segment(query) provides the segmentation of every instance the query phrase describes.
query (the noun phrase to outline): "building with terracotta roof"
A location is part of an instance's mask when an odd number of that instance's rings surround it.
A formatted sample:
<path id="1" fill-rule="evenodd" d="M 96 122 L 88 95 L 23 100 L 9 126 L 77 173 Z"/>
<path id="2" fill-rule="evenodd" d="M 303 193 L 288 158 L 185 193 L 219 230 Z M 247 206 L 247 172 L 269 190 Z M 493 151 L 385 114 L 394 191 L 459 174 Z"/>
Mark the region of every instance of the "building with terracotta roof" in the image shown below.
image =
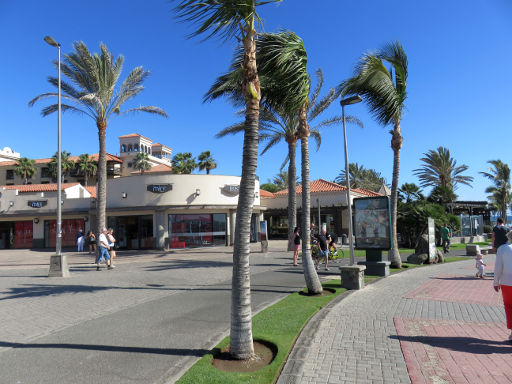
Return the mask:
<path id="1" fill-rule="evenodd" d="M 315 223 L 316 227 L 319 228 L 319 223 L 325 223 L 328 232 L 338 234 L 348 234 L 348 213 L 346 193 L 346 187 L 323 179 L 311 181 L 310 186 L 311 212 L 310 210 L 311 223 Z M 269 239 L 284 238 L 288 237 L 288 219 L 287 215 L 288 199 L 288 190 L 282 190 L 270 195 L 262 197 L 262 203 L 265 207 L 264 217 L 268 224 Z M 381 196 L 382 194 L 361 188 L 351 189 L 351 203 L 354 198 Z M 302 211 L 302 186 L 298 184 L 296 189 L 297 197 L 297 225 L 300 226 Z"/>
<path id="2" fill-rule="evenodd" d="M 172 149 L 159 143 L 155 143 L 150 139 L 137 133 L 133 133 L 127 135 L 119 136 L 120 152 L 120 157 L 123 161 L 122 172 L 122 176 L 129 176 L 135 172 L 136 174 L 137 172 L 134 167 L 134 160 L 138 153 L 147 153 L 150 164 L 154 167 L 161 165 L 156 172 L 162 172 L 170 167 L 172 154 Z"/>

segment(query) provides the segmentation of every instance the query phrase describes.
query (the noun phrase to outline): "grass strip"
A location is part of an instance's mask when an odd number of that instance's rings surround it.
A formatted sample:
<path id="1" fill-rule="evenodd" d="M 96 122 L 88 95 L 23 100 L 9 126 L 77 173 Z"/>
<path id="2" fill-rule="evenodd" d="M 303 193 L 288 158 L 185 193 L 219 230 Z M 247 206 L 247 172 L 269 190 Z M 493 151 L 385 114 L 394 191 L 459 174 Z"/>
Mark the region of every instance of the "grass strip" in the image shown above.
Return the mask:
<path id="1" fill-rule="evenodd" d="M 274 383 L 295 340 L 302 329 L 313 315 L 337 296 L 347 290 L 341 287 L 339 279 L 326 282 L 322 284 L 324 288 L 334 289 L 336 292 L 330 295 L 315 297 L 311 297 L 295 293 L 291 294 L 275 304 L 263 310 L 253 317 L 253 339 L 258 340 L 265 340 L 273 343 L 278 347 L 278 352 L 273 362 L 269 365 L 255 372 L 245 373 L 226 372 L 218 370 L 211 365 L 213 355 L 210 353 L 204 356 L 183 376 L 176 383 L 181 384 L 195 384 L 199 383 L 224 384 L 237 384 L 241 383 L 262 384 Z M 229 345 L 228 336 L 215 347 L 222 349 Z"/>

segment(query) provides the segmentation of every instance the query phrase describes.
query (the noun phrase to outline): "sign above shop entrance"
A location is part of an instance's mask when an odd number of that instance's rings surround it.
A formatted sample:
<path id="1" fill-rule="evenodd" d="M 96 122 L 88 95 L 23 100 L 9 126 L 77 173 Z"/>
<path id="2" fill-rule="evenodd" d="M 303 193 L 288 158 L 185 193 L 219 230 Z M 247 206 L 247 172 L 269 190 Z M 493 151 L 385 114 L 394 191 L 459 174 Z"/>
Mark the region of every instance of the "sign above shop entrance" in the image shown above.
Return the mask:
<path id="1" fill-rule="evenodd" d="M 147 185 L 147 191 L 154 193 L 164 193 L 169 191 L 172 190 L 172 184 L 159 184 L 155 185 Z"/>
<path id="2" fill-rule="evenodd" d="M 47 200 L 43 200 L 45 201 L 28 201 L 28 206 L 34 208 L 41 208 L 47 205 Z"/>
<path id="3" fill-rule="evenodd" d="M 226 184 L 222 189 L 223 192 L 228 195 L 235 196 L 239 194 L 240 186 L 238 185 L 228 185 Z"/>

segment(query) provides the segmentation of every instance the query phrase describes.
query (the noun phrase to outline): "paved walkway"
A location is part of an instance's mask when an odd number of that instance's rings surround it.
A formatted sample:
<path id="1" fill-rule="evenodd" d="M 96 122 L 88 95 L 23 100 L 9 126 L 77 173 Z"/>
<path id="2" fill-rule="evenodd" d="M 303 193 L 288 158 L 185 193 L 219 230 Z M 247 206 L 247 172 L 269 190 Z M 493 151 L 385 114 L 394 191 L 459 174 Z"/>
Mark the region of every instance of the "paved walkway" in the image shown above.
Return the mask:
<path id="1" fill-rule="evenodd" d="M 506 341 L 509 333 L 506 327 L 501 295 L 494 292 L 491 278 L 482 280 L 474 278 L 474 259 L 466 261 L 450 263 L 416 269 L 393 275 L 369 285 L 365 289 L 352 292 L 345 297 L 332 303 L 312 320 L 299 338 L 278 382 L 282 383 L 431 383 L 435 384 L 454 383 L 512 383 L 512 346 Z M 487 255 L 484 260 L 492 266 L 494 261 L 494 255 Z"/>

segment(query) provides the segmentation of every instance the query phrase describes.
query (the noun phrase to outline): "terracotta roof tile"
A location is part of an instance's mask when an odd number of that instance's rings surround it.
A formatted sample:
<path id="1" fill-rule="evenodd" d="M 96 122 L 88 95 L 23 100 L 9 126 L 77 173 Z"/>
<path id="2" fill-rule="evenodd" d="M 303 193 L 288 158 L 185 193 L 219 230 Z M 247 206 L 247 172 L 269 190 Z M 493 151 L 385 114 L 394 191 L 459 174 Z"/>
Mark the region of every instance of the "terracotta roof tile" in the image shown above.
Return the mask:
<path id="1" fill-rule="evenodd" d="M 91 195 L 92 198 L 96 199 L 97 197 L 97 190 L 96 186 L 88 186 L 84 187 Z"/>
<path id="2" fill-rule="evenodd" d="M 265 198 L 275 198 L 274 194 L 268 191 L 260 189 L 260 197 Z"/>
<path id="3" fill-rule="evenodd" d="M 172 166 L 163 164 L 159 164 L 159 165 L 154 166 L 149 170 L 148 170 L 143 173 L 157 173 L 172 172 Z M 133 174 L 141 174 L 141 171 L 134 171 L 130 173 Z"/>
<path id="4" fill-rule="evenodd" d="M 30 192 L 46 192 L 57 191 L 57 184 L 29 184 L 25 185 L 14 185 L 0 186 L 0 189 L 4 188 L 7 190 L 18 190 L 19 193 Z M 61 183 L 61 189 L 63 190 L 81 184 L 77 182 L 75 183 Z"/>
<path id="5" fill-rule="evenodd" d="M 341 192 L 346 191 L 346 187 L 323 179 L 319 179 L 311 182 L 310 185 L 310 193 L 335 192 Z M 362 188 L 358 188 L 356 189 L 352 189 L 352 193 L 353 192 L 361 194 L 368 196 L 381 196 L 381 194 Z M 288 190 L 283 190 L 275 193 L 275 197 L 286 196 L 288 195 Z M 296 191 L 297 195 L 302 193 L 302 185 L 297 185 Z"/>
<path id="6" fill-rule="evenodd" d="M 119 163 L 123 163 L 123 162 L 120 157 L 107 153 L 106 155 L 106 159 L 107 161 L 111 161 Z M 41 159 L 33 159 L 35 160 L 35 164 L 46 164 L 51 162 L 52 158 L 43 158 Z M 0 162 L 0 167 L 7 166 L 12 166 L 17 164 L 19 162 L 15 161 L 8 161 L 4 162 Z M 70 156 L 69 159 L 75 162 L 75 163 L 79 161 L 79 156 Z M 99 155 L 97 152 L 96 154 L 89 155 L 93 160 L 98 161 Z"/>
<path id="7" fill-rule="evenodd" d="M 152 141 L 152 140 L 148 138 L 137 133 L 134 133 L 130 134 L 117 137 L 119 138 L 124 138 L 137 137 L 141 137 L 147 140 Z"/>

